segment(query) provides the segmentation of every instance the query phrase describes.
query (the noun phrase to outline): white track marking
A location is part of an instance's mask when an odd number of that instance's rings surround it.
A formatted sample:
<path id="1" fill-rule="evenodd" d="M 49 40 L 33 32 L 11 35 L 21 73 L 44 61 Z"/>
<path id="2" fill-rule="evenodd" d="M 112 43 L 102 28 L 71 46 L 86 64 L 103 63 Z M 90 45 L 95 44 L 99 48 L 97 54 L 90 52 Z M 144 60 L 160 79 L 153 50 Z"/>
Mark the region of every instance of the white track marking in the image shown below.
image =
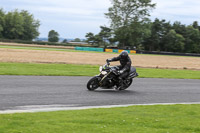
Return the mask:
<path id="1" fill-rule="evenodd" d="M 110 108 L 121 107 L 138 106 L 142 106 L 159 105 L 169 105 L 186 104 L 200 104 L 200 102 L 188 102 L 183 103 L 159 103 L 143 104 L 134 104 L 118 105 L 113 105 L 97 106 L 81 106 L 77 107 L 77 105 L 35 105 L 23 106 L 19 106 L 14 108 L 10 110 L 6 110 L 0 111 L 0 114 L 5 114 L 22 113 L 27 113 L 44 112 L 57 111 L 74 110 L 81 110 L 88 109 L 105 108 Z"/>

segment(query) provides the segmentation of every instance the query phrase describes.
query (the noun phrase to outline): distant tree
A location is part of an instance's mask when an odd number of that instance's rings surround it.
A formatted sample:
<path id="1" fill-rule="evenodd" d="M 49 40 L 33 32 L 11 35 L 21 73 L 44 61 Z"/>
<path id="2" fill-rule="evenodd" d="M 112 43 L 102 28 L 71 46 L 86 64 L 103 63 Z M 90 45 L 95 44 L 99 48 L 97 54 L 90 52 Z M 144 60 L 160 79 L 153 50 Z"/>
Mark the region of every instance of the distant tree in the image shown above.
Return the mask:
<path id="1" fill-rule="evenodd" d="M 31 15 L 28 11 L 22 10 L 20 13 L 20 14 L 23 18 L 23 25 L 22 25 L 24 29 L 23 32 L 23 34 L 20 38 L 20 39 L 25 40 L 31 40 L 37 37 L 38 35 L 39 37 L 39 30 L 38 32 L 40 24 L 39 20 L 35 20 L 32 14 Z"/>
<path id="2" fill-rule="evenodd" d="M 152 5 L 151 0 L 111 0 L 113 6 L 108 9 L 108 13 L 105 14 L 107 18 L 111 20 L 111 27 L 115 33 L 116 36 L 120 46 L 124 47 L 125 46 L 130 46 L 132 42 L 131 39 L 133 36 L 132 32 L 130 32 L 131 28 L 139 26 L 136 24 L 140 23 L 146 19 L 149 14 L 150 10 L 154 8 L 155 6 L 155 4 L 153 4 Z"/>
<path id="3" fill-rule="evenodd" d="M 131 23 L 130 28 L 128 32 L 129 32 L 130 36 L 128 43 L 130 44 L 129 46 L 137 48 L 138 50 L 142 50 L 144 49 L 142 44 L 144 44 L 146 38 L 147 39 L 151 34 L 150 26 L 151 28 L 150 20 L 148 19 L 146 19 L 141 21 L 136 21 L 132 22 L 132 25 Z"/>
<path id="4" fill-rule="evenodd" d="M 88 43 L 93 45 L 97 42 L 94 41 L 96 41 L 95 36 L 93 33 L 89 32 L 90 33 L 87 33 L 85 37 L 87 38 L 86 42 L 88 42 Z"/>
<path id="5" fill-rule="evenodd" d="M 52 30 L 50 31 L 49 32 L 48 37 L 48 41 L 51 42 L 58 42 L 59 40 L 59 36 L 58 32 L 54 31 L 56 30 Z"/>
<path id="6" fill-rule="evenodd" d="M 17 11 L 19 10 L 16 10 L 12 12 L 8 12 L 5 16 L 5 23 L 3 33 L 4 38 L 11 39 L 19 39 L 24 35 L 23 32 L 24 34 L 23 20 L 23 16 L 21 16 L 19 12 Z"/>
<path id="7" fill-rule="evenodd" d="M 198 21 L 194 21 L 192 25 L 193 27 L 194 28 L 200 30 L 200 25 L 199 27 Z"/>
<path id="8" fill-rule="evenodd" d="M 112 41 L 114 41 L 113 38 L 111 39 L 112 34 L 111 29 L 105 26 L 100 26 L 100 30 L 101 29 L 99 33 L 95 35 L 92 33 L 91 32 L 87 33 L 85 37 L 87 38 L 86 42 L 90 43 L 89 44 L 101 46 L 107 47 L 108 43 L 108 42 L 112 42 L 113 43 Z"/>
<path id="9" fill-rule="evenodd" d="M 28 13 L 29 12 L 24 10 L 20 11 L 17 10 L 11 11 L 7 13 L 4 12 L 3 9 L 0 9 L 0 38 L 13 39 L 30 40 L 34 39 L 35 38 L 40 35 L 39 34 L 38 29 L 40 25 L 38 20 L 35 20 L 32 14 Z"/>
<path id="10" fill-rule="evenodd" d="M 96 44 L 96 46 L 97 44 L 99 48 L 102 44 L 103 46 L 103 40 L 102 36 L 101 36 L 98 34 L 94 36 L 94 40 Z"/>
<path id="11" fill-rule="evenodd" d="M 171 26 L 169 22 L 165 22 L 167 21 L 163 19 L 164 20 L 160 20 L 156 18 L 152 24 L 151 25 L 151 36 L 150 34 L 149 38 L 146 39 L 144 45 L 145 45 L 145 49 L 151 51 L 158 51 L 162 50 L 162 40 L 164 36 L 168 33 L 171 28 Z"/>
<path id="12" fill-rule="evenodd" d="M 200 49 L 200 32 L 197 28 L 196 30 L 193 26 L 187 26 L 186 28 L 185 43 L 185 52 L 194 53 L 198 53 Z"/>
<path id="13" fill-rule="evenodd" d="M 200 30 L 199 32 L 200 27 L 200 26 L 199 26 L 197 21 L 194 21 L 193 24 L 188 26 L 181 24 L 181 22 L 176 22 L 174 23 L 172 28 L 175 29 L 175 30 L 177 33 L 182 35 L 185 39 L 184 44 L 185 42 L 185 47 L 184 52 L 193 53 L 200 53 Z"/>
<path id="14" fill-rule="evenodd" d="M 62 43 L 67 43 L 67 39 L 64 39 Z"/>
<path id="15" fill-rule="evenodd" d="M 0 8 L 0 38 L 3 38 L 3 33 L 2 33 L 4 29 L 5 21 L 4 16 L 5 18 L 5 11 L 4 13 L 3 9 Z"/>
<path id="16" fill-rule="evenodd" d="M 112 4 L 112 7 L 108 8 L 109 12 L 105 14 L 107 18 L 109 18 L 111 21 L 111 27 L 115 28 L 114 29 L 126 26 L 129 26 L 133 21 L 138 20 L 142 20 L 148 16 L 149 16 L 149 11 L 155 7 L 155 4 L 153 4 L 152 5 L 151 0 L 111 0 Z"/>
<path id="17" fill-rule="evenodd" d="M 177 21 L 173 23 L 172 28 L 173 29 L 175 30 L 177 34 L 180 34 L 184 37 L 186 37 L 186 25 L 182 24 L 180 23 L 182 22 Z"/>
<path id="18" fill-rule="evenodd" d="M 176 52 L 183 52 L 184 48 L 184 40 L 185 40 L 183 36 L 179 34 L 177 34 L 175 30 L 170 30 L 168 34 L 165 36 L 163 40 L 166 40 L 164 41 L 165 43 L 164 48 L 165 46 L 165 51 Z"/>
<path id="19" fill-rule="evenodd" d="M 76 38 L 75 37 L 74 42 L 81 42 L 81 39 L 80 38 Z"/>
<path id="20" fill-rule="evenodd" d="M 98 35 L 100 38 L 101 39 L 99 39 L 102 44 L 105 48 L 107 47 L 107 43 L 111 37 L 112 33 L 111 34 L 111 29 L 105 26 L 100 26 L 101 30 Z"/>

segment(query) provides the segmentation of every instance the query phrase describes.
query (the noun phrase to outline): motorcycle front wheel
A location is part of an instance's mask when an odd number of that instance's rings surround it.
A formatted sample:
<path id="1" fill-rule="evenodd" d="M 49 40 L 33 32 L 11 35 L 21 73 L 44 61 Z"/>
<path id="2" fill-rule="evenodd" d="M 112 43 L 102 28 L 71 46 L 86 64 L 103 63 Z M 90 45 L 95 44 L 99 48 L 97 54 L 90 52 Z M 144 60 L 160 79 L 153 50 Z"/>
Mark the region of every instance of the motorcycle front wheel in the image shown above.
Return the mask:
<path id="1" fill-rule="evenodd" d="M 87 89 L 91 91 L 92 91 L 98 88 L 99 86 L 99 81 L 97 77 L 94 77 L 90 79 L 87 84 Z"/>

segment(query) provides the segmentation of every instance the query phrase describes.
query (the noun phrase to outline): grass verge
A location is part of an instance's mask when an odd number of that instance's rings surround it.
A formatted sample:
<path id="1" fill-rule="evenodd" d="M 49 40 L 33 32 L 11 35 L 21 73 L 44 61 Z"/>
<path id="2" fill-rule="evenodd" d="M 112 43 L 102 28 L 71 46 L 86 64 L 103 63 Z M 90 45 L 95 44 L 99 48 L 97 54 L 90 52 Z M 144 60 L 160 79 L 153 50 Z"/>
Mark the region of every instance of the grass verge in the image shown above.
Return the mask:
<path id="1" fill-rule="evenodd" d="M 5 48 L 14 49 L 18 49 L 33 50 L 40 50 L 55 51 L 61 51 L 72 52 L 76 52 L 76 50 L 67 49 L 61 48 L 51 48 L 37 47 L 32 47 L 18 46 L 1 46 L 0 44 L 0 48 Z"/>
<path id="2" fill-rule="evenodd" d="M 19 63 L 0 63 L 0 75 L 27 75 L 46 76 L 93 76 L 99 74 L 99 69 L 98 71 L 99 66 L 97 65 L 84 65 L 64 64 L 39 64 Z M 188 70 L 182 70 L 162 69 L 155 69 L 141 68 L 137 68 L 137 72 L 139 73 L 139 77 L 142 78 L 165 78 L 184 79 L 200 79 L 200 71 Z"/>
<path id="3" fill-rule="evenodd" d="M 32 133 L 56 133 L 54 132 L 61 133 L 73 133 L 71 132 L 78 133 L 136 133 L 200 133 L 200 120 L 200 105 L 156 105 L 154 106 L 135 106 L 119 108 L 101 109 L 93 109 L 70 111 L 60 111 L 56 112 L 36 113 L 14 114 L 6 114 L 0 115 L 0 133 L 11 133 L 15 132 Z"/>
<path id="4" fill-rule="evenodd" d="M 20 63 L 0 63 L 0 75 L 27 75 L 46 76 L 92 76 L 96 74 L 98 74 L 98 66 L 84 65 L 63 64 L 38 64 Z"/>

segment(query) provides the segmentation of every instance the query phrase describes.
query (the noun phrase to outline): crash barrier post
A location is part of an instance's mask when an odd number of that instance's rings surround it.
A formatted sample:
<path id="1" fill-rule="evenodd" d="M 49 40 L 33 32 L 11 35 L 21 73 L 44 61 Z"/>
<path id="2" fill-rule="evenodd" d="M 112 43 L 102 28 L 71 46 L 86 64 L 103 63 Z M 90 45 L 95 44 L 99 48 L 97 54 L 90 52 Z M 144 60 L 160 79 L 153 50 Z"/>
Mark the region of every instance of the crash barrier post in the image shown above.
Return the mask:
<path id="1" fill-rule="evenodd" d="M 75 47 L 75 50 L 86 51 L 91 51 L 104 52 L 104 49 L 103 48 L 99 48 L 89 47 Z"/>

